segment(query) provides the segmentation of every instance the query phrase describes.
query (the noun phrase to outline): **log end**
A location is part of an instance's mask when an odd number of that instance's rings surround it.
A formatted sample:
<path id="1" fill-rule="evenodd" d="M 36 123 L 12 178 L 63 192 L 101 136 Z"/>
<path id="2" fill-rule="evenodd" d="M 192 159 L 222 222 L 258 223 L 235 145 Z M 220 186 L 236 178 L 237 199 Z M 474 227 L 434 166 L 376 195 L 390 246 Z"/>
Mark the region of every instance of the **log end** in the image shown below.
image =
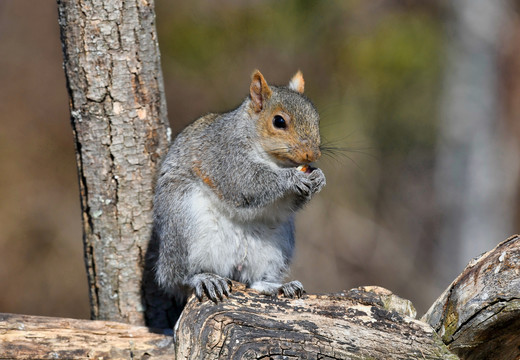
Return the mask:
<path id="1" fill-rule="evenodd" d="M 452 283 L 421 319 L 429 323 L 439 334 L 449 349 L 464 359 L 520 359 L 520 237 L 515 235 L 502 242 L 492 250 L 471 261 L 461 274 Z"/>

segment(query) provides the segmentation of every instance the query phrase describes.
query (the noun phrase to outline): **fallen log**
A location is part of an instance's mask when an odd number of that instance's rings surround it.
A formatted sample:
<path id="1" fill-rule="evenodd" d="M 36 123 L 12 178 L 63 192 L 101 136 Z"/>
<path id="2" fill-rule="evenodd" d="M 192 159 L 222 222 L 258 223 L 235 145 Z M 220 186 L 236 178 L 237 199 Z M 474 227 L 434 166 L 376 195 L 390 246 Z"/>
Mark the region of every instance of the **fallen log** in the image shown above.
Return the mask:
<path id="1" fill-rule="evenodd" d="M 209 359 L 219 358 L 228 359 L 294 358 L 362 359 L 458 359 L 449 352 L 439 337 L 429 325 L 413 318 L 414 312 L 410 302 L 397 297 L 387 290 L 375 287 L 367 287 L 330 295 L 309 295 L 299 299 L 271 298 L 260 295 L 235 283 L 235 288 L 230 298 L 216 305 L 208 301 L 200 302 L 193 298 L 188 303 L 179 320 L 176 333 L 176 354 L 178 359 L 202 358 Z"/>

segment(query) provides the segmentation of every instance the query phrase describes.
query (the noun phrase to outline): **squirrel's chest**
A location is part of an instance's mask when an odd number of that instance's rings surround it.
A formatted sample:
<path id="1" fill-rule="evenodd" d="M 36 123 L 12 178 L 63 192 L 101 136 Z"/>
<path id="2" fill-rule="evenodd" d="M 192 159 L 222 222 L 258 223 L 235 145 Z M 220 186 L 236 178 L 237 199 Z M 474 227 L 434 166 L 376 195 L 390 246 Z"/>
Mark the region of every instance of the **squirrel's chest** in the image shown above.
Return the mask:
<path id="1" fill-rule="evenodd" d="M 246 283 L 256 281 L 271 271 L 276 271 L 285 266 L 290 241 L 288 231 L 283 224 L 276 226 L 270 226 L 261 222 L 237 222 L 224 215 L 219 209 L 203 191 L 194 191 L 192 195 L 191 210 L 194 221 L 196 225 L 188 253 L 189 259 L 192 266 L 201 271 L 213 272 L 222 276 L 230 277 Z"/>

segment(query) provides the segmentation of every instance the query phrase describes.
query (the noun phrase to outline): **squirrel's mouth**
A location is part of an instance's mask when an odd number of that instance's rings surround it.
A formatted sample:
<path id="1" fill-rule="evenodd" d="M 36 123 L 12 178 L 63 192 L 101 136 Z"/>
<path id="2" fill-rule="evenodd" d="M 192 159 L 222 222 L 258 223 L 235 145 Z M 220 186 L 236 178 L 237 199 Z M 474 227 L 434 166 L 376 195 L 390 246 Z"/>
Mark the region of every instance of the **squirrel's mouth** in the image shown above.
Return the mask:
<path id="1" fill-rule="evenodd" d="M 292 167 L 296 168 L 301 171 L 308 173 L 312 172 L 315 168 L 316 167 L 310 166 L 311 162 L 309 161 L 298 161 L 294 159 L 287 156 L 287 154 L 281 155 L 273 152 L 269 155 L 272 155 L 275 161 L 278 165 L 278 166 L 286 168 L 292 168 Z"/>
<path id="2" fill-rule="evenodd" d="M 298 165 L 297 170 L 298 170 L 308 174 L 312 173 L 313 169 L 314 170 L 316 169 L 308 164 L 304 164 L 299 166 Z"/>
<path id="3" fill-rule="evenodd" d="M 266 150 L 267 154 L 273 157 L 275 161 L 279 166 L 284 167 L 297 167 L 301 165 L 307 165 L 316 161 L 320 157 L 321 153 L 317 153 L 310 151 L 304 151 L 299 149 L 291 148 L 285 146 L 280 148 L 270 149 Z"/>

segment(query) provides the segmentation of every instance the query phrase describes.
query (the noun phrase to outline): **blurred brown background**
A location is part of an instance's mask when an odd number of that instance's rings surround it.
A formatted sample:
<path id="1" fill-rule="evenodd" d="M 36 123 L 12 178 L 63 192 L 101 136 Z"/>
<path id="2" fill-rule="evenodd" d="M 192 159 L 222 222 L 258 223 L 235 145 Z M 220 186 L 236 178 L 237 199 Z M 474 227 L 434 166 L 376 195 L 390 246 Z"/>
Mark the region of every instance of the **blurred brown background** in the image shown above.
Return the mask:
<path id="1" fill-rule="evenodd" d="M 342 1 L 178 1 L 156 0 L 157 23 L 170 122 L 175 133 L 203 113 L 231 110 L 247 95 L 251 71 L 258 67 L 272 84 L 284 84 L 300 68 L 306 80 L 306 92 L 321 113 L 323 141 L 335 148 L 317 164 L 324 169 L 329 184 L 297 218 L 297 253 L 291 276 L 302 281 L 308 292 L 331 292 L 363 285 L 379 285 L 413 301 L 421 314 L 471 259 L 518 230 L 518 141 L 520 137 L 520 32 L 518 2 L 485 0 L 455 2 L 398 0 Z M 55 0 L 0 0 L 0 286 L 0 312 L 8 312 L 85 318 L 89 316 L 86 276 L 83 264 L 79 198 Z"/>

